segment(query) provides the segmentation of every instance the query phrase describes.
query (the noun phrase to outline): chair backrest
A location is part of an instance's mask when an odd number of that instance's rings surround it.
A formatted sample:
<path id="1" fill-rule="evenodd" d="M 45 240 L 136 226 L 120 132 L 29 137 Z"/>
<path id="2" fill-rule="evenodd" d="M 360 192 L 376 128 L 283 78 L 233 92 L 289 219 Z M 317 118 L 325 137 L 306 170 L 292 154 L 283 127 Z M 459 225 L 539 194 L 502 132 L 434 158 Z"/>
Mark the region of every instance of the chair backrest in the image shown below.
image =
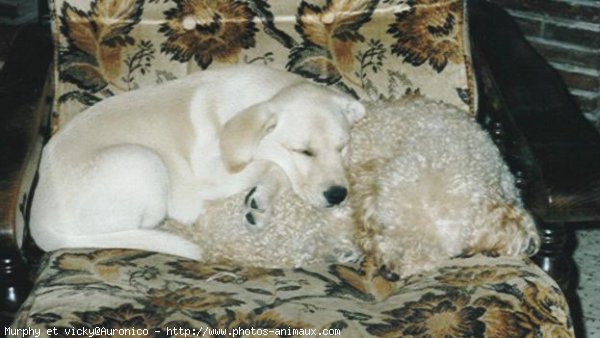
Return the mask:
<path id="1" fill-rule="evenodd" d="M 472 113 L 476 104 L 476 93 L 469 54 L 466 0 L 153 0 L 50 0 L 56 55 L 55 61 L 56 97 L 54 108 L 56 129 L 87 107 L 112 95 L 169 80 L 219 65 L 235 63 L 259 63 L 296 73 L 320 83 L 336 87 L 365 100 L 400 97 L 409 93 L 415 93 L 456 105 Z"/>

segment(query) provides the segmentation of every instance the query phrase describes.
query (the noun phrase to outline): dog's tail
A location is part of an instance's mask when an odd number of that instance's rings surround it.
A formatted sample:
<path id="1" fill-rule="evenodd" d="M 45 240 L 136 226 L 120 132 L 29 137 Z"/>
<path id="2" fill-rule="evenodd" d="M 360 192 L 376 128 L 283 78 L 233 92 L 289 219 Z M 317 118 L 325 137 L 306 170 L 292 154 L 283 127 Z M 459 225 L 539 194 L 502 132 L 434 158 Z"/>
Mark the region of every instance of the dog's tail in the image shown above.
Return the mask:
<path id="1" fill-rule="evenodd" d="M 113 248 L 134 249 L 164 253 L 183 257 L 200 261 L 201 255 L 200 247 L 196 244 L 175 234 L 166 231 L 151 229 L 137 229 L 115 232 L 80 235 L 57 233 L 48 228 L 39 228 L 33 236 L 37 244 L 45 251 L 51 251 L 66 248 Z"/>

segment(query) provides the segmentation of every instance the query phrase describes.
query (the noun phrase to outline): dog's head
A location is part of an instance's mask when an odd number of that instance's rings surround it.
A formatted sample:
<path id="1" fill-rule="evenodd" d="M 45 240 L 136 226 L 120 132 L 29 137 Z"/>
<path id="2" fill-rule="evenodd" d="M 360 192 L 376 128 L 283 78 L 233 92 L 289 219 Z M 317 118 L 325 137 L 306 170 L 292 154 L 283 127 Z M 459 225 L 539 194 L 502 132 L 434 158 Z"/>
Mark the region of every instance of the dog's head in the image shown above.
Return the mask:
<path id="1" fill-rule="evenodd" d="M 221 134 L 220 145 L 223 159 L 229 170 L 237 173 L 252 161 L 259 160 L 271 161 L 283 168 L 289 179 L 295 192 L 308 203 L 320 207 L 330 207 L 341 203 L 347 197 L 348 185 L 343 164 L 343 157 L 352 124 L 362 117 L 366 111 L 360 102 L 329 89 L 309 83 L 303 83 L 285 88 L 271 99 L 248 108 L 226 123 Z"/>

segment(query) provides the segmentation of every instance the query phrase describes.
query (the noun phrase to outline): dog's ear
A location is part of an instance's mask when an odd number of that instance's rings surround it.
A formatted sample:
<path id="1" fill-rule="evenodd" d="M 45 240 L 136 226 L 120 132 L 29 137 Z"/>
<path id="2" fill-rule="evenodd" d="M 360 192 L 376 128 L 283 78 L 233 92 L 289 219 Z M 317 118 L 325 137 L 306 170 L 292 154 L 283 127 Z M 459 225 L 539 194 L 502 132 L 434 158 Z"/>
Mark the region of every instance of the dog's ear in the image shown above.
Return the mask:
<path id="1" fill-rule="evenodd" d="M 239 113 L 231 119 L 227 121 L 222 130 L 220 135 L 219 144 L 222 158 L 228 170 L 234 173 L 241 171 L 253 158 L 256 148 L 263 137 L 273 130 L 277 122 L 276 115 L 270 110 L 267 103 L 261 103 L 250 107 Z"/>
<path id="2" fill-rule="evenodd" d="M 366 110 L 363 104 L 357 100 L 350 97 L 343 96 L 339 97 L 340 102 L 339 102 L 342 108 L 342 112 L 350 123 L 353 124 L 355 123 L 363 117 L 365 116 Z"/>

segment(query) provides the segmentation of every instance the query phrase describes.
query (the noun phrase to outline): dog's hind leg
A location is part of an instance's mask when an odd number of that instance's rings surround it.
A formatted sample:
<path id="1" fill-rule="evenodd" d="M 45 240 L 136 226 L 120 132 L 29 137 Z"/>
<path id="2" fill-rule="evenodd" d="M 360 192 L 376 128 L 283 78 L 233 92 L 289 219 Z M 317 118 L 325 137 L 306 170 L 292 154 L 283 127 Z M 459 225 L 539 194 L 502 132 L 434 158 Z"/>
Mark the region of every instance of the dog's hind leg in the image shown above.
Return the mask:
<path id="1" fill-rule="evenodd" d="M 129 230 L 140 228 L 151 228 L 157 225 L 165 218 L 166 214 L 169 179 L 167 170 L 161 158 L 155 151 L 139 145 L 126 144 L 103 148 L 92 161 L 93 166 L 84 179 L 85 184 L 82 188 L 77 215 L 81 224 L 87 231 L 100 233 Z"/>
<path id="2" fill-rule="evenodd" d="M 71 175 L 67 177 L 53 177 L 49 174 L 41 178 L 42 188 L 39 194 L 34 199 L 40 199 L 40 207 L 36 210 L 35 225 L 32 229 L 32 235 L 40 247 L 47 251 L 63 248 L 126 248 L 162 252 L 195 259 L 201 256 L 197 245 L 172 233 L 151 229 L 159 224 L 165 218 L 169 183 L 168 172 L 159 155 L 152 150 L 138 145 L 119 145 L 102 149 L 86 163 L 82 175 Z M 67 194 L 60 195 L 55 192 L 58 188 L 58 180 L 71 180 L 71 186 L 77 188 Z M 67 196 L 71 199 L 58 201 L 58 196 Z M 49 201 L 57 202 L 50 205 Z"/>

